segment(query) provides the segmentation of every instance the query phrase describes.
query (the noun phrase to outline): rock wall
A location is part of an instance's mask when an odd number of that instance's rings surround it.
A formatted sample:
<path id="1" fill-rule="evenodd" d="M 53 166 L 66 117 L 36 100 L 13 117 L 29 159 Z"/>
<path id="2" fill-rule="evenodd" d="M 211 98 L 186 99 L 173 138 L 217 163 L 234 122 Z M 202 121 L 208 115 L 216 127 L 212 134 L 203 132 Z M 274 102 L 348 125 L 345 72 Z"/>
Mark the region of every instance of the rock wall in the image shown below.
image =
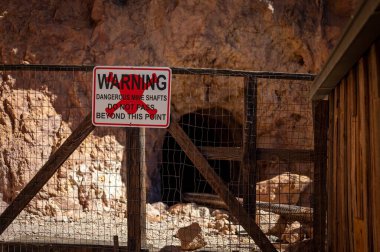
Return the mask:
<path id="1" fill-rule="evenodd" d="M 0 88 L 0 191 L 2 198 L 0 202 L 11 202 L 20 191 L 46 161 L 53 152 L 58 148 L 71 132 L 69 126 L 55 110 L 52 105 L 54 98 L 51 94 L 33 90 L 22 90 L 14 88 L 16 80 L 9 76 L 2 76 Z M 29 212 L 40 215 L 75 217 L 79 210 L 100 212 L 107 211 L 116 211 L 124 216 L 126 205 L 126 193 L 124 184 L 121 176 L 124 148 L 113 135 L 100 136 L 90 135 L 62 166 L 54 176 L 43 188 L 27 208 Z M 0 211 L 4 210 L 5 205 L 2 203 Z"/>
<path id="2" fill-rule="evenodd" d="M 24 62 L 54 64 L 155 65 L 226 68 L 296 72 L 318 72 L 335 42 L 345 22 L 357 5 L 360 0 L 340 1 L 298 1 L 292 0 L 280 1 L 258 0 L 216 1 L 181 1 L 177 0 L 153 1 L 148 0 L 126 1 L 125 5 L 120 6 L 109 0 L 76 0 L 68 2 L 45 0 L 38 1 L 6 0 L 2 2 L 0 30 L 2 34 L 6 34 L 1 41 L 1 63 L 20 63 Z"/>
<path id="3" fill-rule="evenodd" d="M 277 1 L 261 0 L 211 1 L 173 0 L 156 1 L 150 0 L 126 1 L 125 6 L 109 0 L 83 0 L 63 1 L 45 0 L 17 1 L 3 0 L 0 9 L 0 32 L 3 36 L 0 42 L 0 64 L 73 64 L 120 65 L 153 65 L 222 68 L 273 71 L 317 73 L 334 45 L 345 23 L 360 0 L 340 1 L 299 1 L 293 0 Z M 91 97 L 91 83 L 70 88 L 74 83 L 62 81 L 59 85 L 49 86 L 45 94 L 39 92 L 35 101 L 21 82 L 13 82 L 3 86 L 9 88 L 1 93 L 1 140 L 7 148 L 2 153 L 0 168 L 0 192 L 8 203 L 32 175 L 24 169 L 40 167 L 62 140 L 61 131 L 70 132 L 77 123 L 77 118 L 86 114 L 85 108 L 69 114 L 58 106 L 63 102 L 70 106 L 89 106 Z M 236 108 L 241 104 L 227 103 L 223 100 L 224 93 L 212 93 L 213 100 L 205 102 L 204 98 L 210 86 L 212 91 L 225 84 L 215 79 L 196 79 L 191 82 L 201 85 L 196 89 L 186 85 L 173 87 L 173 111 L 180 115 L 202 108 L 217 106 L 232 112 L 237 121 L 242 121 L 242 111 Z M 72 177 L 65 180 L 72 184 L 72 192 L 84 209 L 98 203 L 85 200 L 88 195 L 94 195 L 94 199 L 103 199 L 102 188 L 95 188 L 93 179 L 105 176 L 104 181 L 116 181 L 122 185 L 120 176 L 111 179 L 102 169 L 120 171 L 119 163 L 98 169 L 91 152 L 93 148 L 82 148 L 87 163 L 74 163 L 65 168 L 73 172 Z M 153 180 L 156 176 L 164 130 L 146 130 L 147 144 L 148 175 Z M 259 135 L 283 136 L 287 129 L 280 122 L 286 120 L 297 122 L 307 119 L 307 115 L 296 116 L 289 114 L 279 116 L 272 114 L 273 120 Z M 122 148 L 122 137 L 116 133 L 109 136 L 102 134 L 95 135 L 86 140 L 97 144 L 106 141 L 113 141 L 113 147 Z M 31 126 L 38 128 L 38 133 L 28 131 L 31 121 L 25 120 L 23 116 L 35 117 L 41 113 L 45 116 L 54 118 L 51 125 L 36 124 Z M 41 156 L 40 160 L 13 159 L 14 153 L 26 153 L 30 148 L 36 156 Z M 48 105 L 50 111 L 25 110 L 33 101 Z M 286 88 L 281 88 L 282 100 L 297 100 L 297 94 Z M 24 97 L 27 103 L 14 108 L 8 105 L 15 95 Z M 183 106 L 183 96 L 193 93 L 190 106 Z M 43 148 L 35 147 L 35 140 L 40 138 L 38 134 L 43 135 Z M 113 196 L 104 196 L 122 202 L 120 192 L 115 192 Z M 242 88 L 236 90 L 235 98 L 242 101 Z M 148 187 L 155 185 L 157 181 L 147 179 Z M 284 140 L 273 144 L 280 147 L 288 142 Z M 302 135 L 306 137 L 312 135 L 308 128 Z M 115 154 L 115 160 L 121 163 L 121 157 Z M 67 90 L 67 97 L 62 95 L 61 90 Z M 103 202 L 102 207 L 112 204 Z M 92 174 L 99 171 L 98 177 Z M 80 186 L 84 181 L 87 186 Z"/>

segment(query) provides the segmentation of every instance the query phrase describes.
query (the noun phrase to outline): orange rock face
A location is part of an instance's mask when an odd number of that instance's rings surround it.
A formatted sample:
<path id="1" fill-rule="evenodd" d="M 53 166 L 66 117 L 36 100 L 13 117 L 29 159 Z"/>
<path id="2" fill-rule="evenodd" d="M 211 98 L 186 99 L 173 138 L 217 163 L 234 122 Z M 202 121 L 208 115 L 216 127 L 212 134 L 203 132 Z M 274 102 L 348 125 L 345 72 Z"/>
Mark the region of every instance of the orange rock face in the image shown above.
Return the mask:
<path id="1" fill-rule="evenodd" d="M 112 0 L 83 0 L 61 1 L 35 0 L 29 1 L 15 0 L 4 0 L 1 5 L 0 14 L 0 64 L 55 64 L 138 65 L 174 66 L 242 69 L 264 71 L 303 72 L 317 73 L 327 58 L 348 18 L 358 4 L 359 0 L 341 1 L 303 1 L 287 0 L 283 1 L 253 0 L 219 1 L 215 0 L 203 1 L 182 0 L 154 1 L 149 0 L 127 1 L 125 5 L 116 5 Z M 210 89 L 186 86 L 173 88 L 173 110 L 182 115 L 201 108 L 220 107 L 231 112 L 237 121 L 241 121 L 243 114 L 237 107 L 242 103 L 229 103 L 223 92 L 217 92 L 218 88 L 224 85 L 223 81 L 211 80 L 209 83 Z M 82 110 L 60 117 L 60 113 L 66 113 L 59 106 L 62 100 L 69 106 L 89 107 L 91 96 L 91 83 L 80 86 L 74 83 L 62 81 L 56 85 L 49 87 L 48 93 L 59 97 L 51 105 L 57 112 L 57 118 L 64 123 L 76 125 L 77 114 L 84 115 L 86 111 Z M 305 124 L 311 115 L 289 113 L 280 115 L 270 115 L 273 119 L 270 127 L 260 130 L 258 136 L 276 136 L 279 142 L 269 143 L 277 147 L 297 144 L 282 138 L 289 129 L 280 122 L 288 120 Z M 164 131 L 154 130 L 146 130 L 147 159 L 153 165 L 148 165 L 148 188 L 157 187 L 157 183 L 151 178 L 159 176 L 157 172 Z M 74 193 L 83 195 L 82 206 L 95 207 L 97 203 L 89 203 L 88 197 L 101 198 L 102 188 L 86 188 Z M 284 95 L 283 99 L 296 99 L 298 93 L 284 88 L 279 91 Z M 11 131 L 16 125 L 10 121 L 3 121 L 1 135 Z M 7 181 L 4 174 L 2 184 L 12 183 L 23 186 L 30 177 L 20 177 L 23 181 Z M 36 136 L 27 132 L 29 125 L 25 125 L 25 131 L 22 136 L 25 142 L 32 141 Z M 234 100 L 243 101 L 242 87 L 233 94 Z M 39 150 L 43 158 L 48 158 L 52 149 Z M 3 191 L 3 197 L 8 201 L 15 196 Z M 208 103 L 201 102 L 206 93 L 211 95 Z M 191 92 L 192 98 L 184 105 L 184 97 Z M 311 130 L 306 128 L 301 137 L 311 135 Z M 22 89 L 20 82 L 15 82 L 14 89 Z M 61 97 L 60 90 L 67 90 L 67 96 Z M 107 184 L 110 179 L 105 175 L 103 183 Z M 93 183 L 92 178 L 86 178 L 87 183 Z M 15 113 L 22 114 L 22 107 L 18 112 L 12 108 Z M 24 148 L 24 142 L 20 142 L 19 148 Z M 13 191 L 16 192 L 22 187 L 16 186 Z M 113 203 L 105 200 L 107 207 Z M 4 102 L 12 98 L 3 97 Z M 117 135 L 115 141 L 122 142 Z M 69 90 L 69 85 L 75 85 Z"/>
<path id="2" fill-rule="evenodd" d="M 9 1 L 2 1 L 0 31 L 4 35 L 1 43 L 1 63 L 20 63 L 24 62 L 55 64 L 152 65 L 225 68 L 300 72 L 317 72 L 328 55 L 330 49 L 334 45 L 342 27 L 357 5 L 358 0 L 342 1 L 296 1 L 292 0 L 280 1 L 243 0 L 233 1 L 152 1 L 148 0 L 134 1 L 126 1 L 125 5 L 119 6 L 108 0 L 76 0 L 67 2 L 57 1 Z"/>

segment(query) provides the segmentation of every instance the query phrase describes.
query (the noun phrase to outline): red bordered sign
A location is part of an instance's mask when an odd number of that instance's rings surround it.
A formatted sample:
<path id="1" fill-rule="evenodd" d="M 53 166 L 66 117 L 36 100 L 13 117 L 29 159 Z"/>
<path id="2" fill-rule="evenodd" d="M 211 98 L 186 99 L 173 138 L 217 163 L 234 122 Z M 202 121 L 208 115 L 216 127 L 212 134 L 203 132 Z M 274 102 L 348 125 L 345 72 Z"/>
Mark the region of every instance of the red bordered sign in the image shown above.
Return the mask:
<path id="1" fill-rule="evenodd" d="M 93 71 L 92 119 L 93 124 L 96 126 L 137 127 L 168 128 L 170 121 L 170 105 L 171 83 L 171 69 L 159 67 L 120 67 L 96 66 Z"/>

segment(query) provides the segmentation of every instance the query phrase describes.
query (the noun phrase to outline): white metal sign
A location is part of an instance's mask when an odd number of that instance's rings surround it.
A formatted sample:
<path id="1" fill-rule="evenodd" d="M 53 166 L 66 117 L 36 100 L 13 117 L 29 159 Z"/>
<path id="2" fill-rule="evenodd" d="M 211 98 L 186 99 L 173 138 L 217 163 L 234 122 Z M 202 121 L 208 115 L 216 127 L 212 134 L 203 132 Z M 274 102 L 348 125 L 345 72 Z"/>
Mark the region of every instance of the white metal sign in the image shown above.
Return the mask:
<path id="1" fill-rule="evenodd" d="M 120 67 L 96 66 L 93 71 L 92 119 L 93 125 L 98 126 L 139 127 L 165 128 L 169 126 L 170 118 L 170 100 L 171 72 L 171 68 L 149 67 Z"/>

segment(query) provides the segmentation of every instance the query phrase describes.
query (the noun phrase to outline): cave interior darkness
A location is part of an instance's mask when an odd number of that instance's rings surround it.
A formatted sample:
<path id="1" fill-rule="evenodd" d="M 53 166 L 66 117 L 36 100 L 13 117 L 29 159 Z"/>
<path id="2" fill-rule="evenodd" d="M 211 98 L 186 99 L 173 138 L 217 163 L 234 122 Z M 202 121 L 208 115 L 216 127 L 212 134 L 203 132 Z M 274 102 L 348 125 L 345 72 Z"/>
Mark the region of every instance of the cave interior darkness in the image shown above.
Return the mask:
<path id="1" fill-rule="evenodd" d="M 163 148 L 163 154 L 161 166 L 161 193 L 162 201 L 168 205 L 172 205 L 183 201 L 183 193 L 214 193 L 211 188 L 180 147 L 169 133 L 166 133 Z M 199 110 L 195 112 L 183 115 L 179 122 L 183 129 L 197 147 L 205 146 L 214 147 L 231 147 L 239 145 L 236 135 L 241 134 L 241 126 L 236 124 L 229 113 L 223 112 L 215 113 L 215 110 Z M 235 161 L 221 160 L 208 160 L 210 165 L 223 180 L 234 191 L 238 181 L 240 163 Z"/>

